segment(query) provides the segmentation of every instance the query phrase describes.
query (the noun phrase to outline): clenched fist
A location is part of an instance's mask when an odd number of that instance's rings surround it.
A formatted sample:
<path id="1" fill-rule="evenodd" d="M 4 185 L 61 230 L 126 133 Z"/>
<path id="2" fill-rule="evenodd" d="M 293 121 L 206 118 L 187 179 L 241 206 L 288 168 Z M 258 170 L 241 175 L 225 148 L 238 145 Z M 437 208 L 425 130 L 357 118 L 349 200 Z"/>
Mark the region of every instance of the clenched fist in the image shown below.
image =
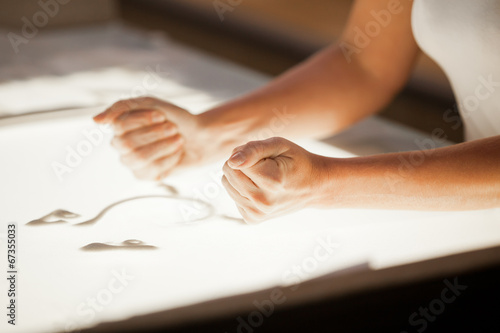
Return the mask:
<path id="1" fill-rule="evenodd" d="M 119 101 L 93 119 L 98 123 L 111 123 L 115 134 L 111 144 L 120 152 L 122 162 L 131 169 L 137 178 L 147 180 L 159 180 L 178 168 L 202 163 L 206 159 L 205 147 L 207 139 L 199 120 L 197 116 L 191 114 L 187 111 L 170 103 L 152 97 L 144 97 Z"/>
<path id="2" fill-rule="evenodd" d="M 259 221 L 294 211 L 315 204 L 317 197 L 317 190 L 325 176 L 324 161 L 325 157 L 313 154 L 285 139 L 276 137 L 261 141 L 253 141 L 234 149 L 232 157 L 224 164 L 222 182 L 229 194 L 235 202 L 245 221 L 250 223 Z"/>

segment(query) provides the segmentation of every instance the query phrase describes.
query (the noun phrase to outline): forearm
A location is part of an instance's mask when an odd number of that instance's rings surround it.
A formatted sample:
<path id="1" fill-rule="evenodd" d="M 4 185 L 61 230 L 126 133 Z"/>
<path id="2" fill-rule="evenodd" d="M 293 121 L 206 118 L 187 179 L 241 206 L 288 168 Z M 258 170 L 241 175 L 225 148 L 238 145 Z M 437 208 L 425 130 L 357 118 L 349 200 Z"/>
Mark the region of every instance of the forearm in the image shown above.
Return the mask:
<path id="1" fill-rule="evenodd" d="M 280 136 L 292 138 L 303 137 L 324 137 L 335 133 L 347 127 L 362 118 L 379 110 L 391 99 L 395 92 L 377 80 L 354 62 L 348 63 L 340 50 L 333 46 L 319 53 L 304 63 L 287 72 L 259 90 L 203 113 L 200 117 L 203 126 L 214 135 L 215 144 L 222 149 L 229 149 L 252 140 L 263 139 L 274 136 Z"/>
<path id="2" fill-rule="evenodd" d="M 323 184 L 320 190 L 321 195 L 315 203 L 321 207 L 346 207 L 423 210 L 464 210 L 500 207 L 500 136 L 489 138 L 433 150 L 409 152 L 343 159 L 325 159 L 323 165 Z"/>

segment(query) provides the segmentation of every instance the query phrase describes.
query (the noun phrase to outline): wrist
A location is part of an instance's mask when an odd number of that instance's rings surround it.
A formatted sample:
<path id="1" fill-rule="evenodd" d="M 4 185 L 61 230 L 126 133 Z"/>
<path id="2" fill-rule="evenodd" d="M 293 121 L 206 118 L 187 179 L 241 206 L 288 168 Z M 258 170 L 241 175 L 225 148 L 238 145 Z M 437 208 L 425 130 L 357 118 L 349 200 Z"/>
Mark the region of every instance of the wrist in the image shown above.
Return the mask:
<path id="1" fill-rule="evenodd" d="M 235 138 L 228 137 L 224 124 L 214 115 L 209 112 L 207 112 L 197 115 L 199 131 L 201 140 L 200 144 L 206 147 L 207 155 L 210 155 L 214 159 L 224 158 L 236 147 Z"/>
<path id="2" fill-rule="evenodd" d="M 350 208 L 359 207 L 368 208 L 372 207 L 381 208 L 388 206 L 387 198 L 391 198 L 396 194 L 394 184 L 398 184 L 402 180 L 398 168 L 398 163 L 393 154 L 346 158 L 326 158 L 320 166 L 323 182 L 318 185 L 316 207 L 325 208 Z M 403 196 L 410 197 L 412 192 L 406 192 Z M 406 188 L 412 184 L 405 183 Z"/>
<path id="3" fill-rule="evenodd" d="M 192 134 L 192 140 L 194 144 L 193 148 L 200 152 L 199 153 L 200 163 L 204 164 L 213 162 L 218 160 L 224 158 L 227 152 L 227 149 L 223 149 L 222 141 L 214 127 L 209 121 L 208 117 L 205 117 L 204 114 L 199 114 L 194 116 L 196 121 L 196 126 Z"/>
<path id="4" fill-rule="evenodd" d="M 315 175 L 313 185 L 311 188 L 312 201 L 310 206 L 317 208 L 339 208 L 343 207 L 342 199 L 346 194 L 347 184 L 351 176 L 355 171 L 354 162 L 352 158 L 335 158 L 316 155 L 314 161 Z"/>
<path id="5" fill-rule="evenodd" d="M 209 143 L 214 154 L 225 157 L 232 152 L 234 148 L 250 141 L 255 140 L 252 136 L 252 131 L 258 126 L 259 118 L 255 117 L 246 118 L 241 115 L 241 113 L 227 105 L 222 105 L 198 115 L 198 122 L 200 130 L 204 133 L 204 144 Z"/>
<path id="6" fill-rule="evenodd" d="M 330 197 L 330 191 L 333 187 L 332 183 L 335 179 L 333 173 L 334 164 L 336 159 L 324 156 L 312 154 L 312 158 L 311 162 L 312 166 L 312 170 L 310 178 L 309 187 L 310 199 L 309 206 L 316 208 L 327 208 L 329 202 L 328 197 Z"/>

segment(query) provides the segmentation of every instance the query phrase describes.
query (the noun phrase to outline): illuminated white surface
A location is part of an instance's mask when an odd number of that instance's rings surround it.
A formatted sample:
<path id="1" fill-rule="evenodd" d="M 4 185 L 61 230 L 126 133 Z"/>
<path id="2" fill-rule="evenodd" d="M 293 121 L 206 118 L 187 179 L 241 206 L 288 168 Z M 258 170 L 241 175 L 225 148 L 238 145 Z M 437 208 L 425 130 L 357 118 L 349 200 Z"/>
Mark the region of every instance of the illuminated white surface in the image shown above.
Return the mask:
<path id="1" fill-rule="evenodd" d="M 19 328 L 26 332 L 49 331 L 62 328 L 69 322 L 88 324 L 87 317 L 79 314 L 76 309 L 89 297 L 94 297 L 113 277 L 112 270 L 124 270 L 136 278 L 91 322 L 120 319 L 130 316 L 254 290 L 284 283 L 283 273 L 313 254 L 318 238 L 334 240 L 340 244 L 339 250 L 307 277 L 312 277 L 367 260 L 377 268 L 500 244 L 500 225 L 497 211 L 461 212 L 452 213 L 346 210 L 319 211 L 307 210 L 255 226 L 247 226 L 234 221 L 214 218 L 187 226 L 165 226 L 164 221 L 181 220 L 178 202 L 153 200 L 126 204 L 113 209 L 94 226 L 84 227 L 53 225 L 38 227 L 22 226 L 27 222 L 60 208 L 91 217 L 104 206 L 119 199 L 142 194 L 163 193 L 156 185 L 137 181 L 119 164 L 117 156 L 107 143 L 98 147 L 70 174 L 60 182 L 50 166 L 51 161 L 63 159 L 65 146 L 82 140 L 80 129 L 95 128 L 87 115 L 67 120 L 5 127 L 0 130 L 0 152 L 4 158 L 1 168 L 1 202 L 5 204 L 1 218 L 3 223 L 14 221 L 19 222 L 19 315 Z M 169 179 L 168 183 L 176 186 L 184 196 L 193 196 L 207 184 L 214 182 L 210 176 L 222 168 L 220 163 Z M 92 242 L 120 242 L 127 239 L 139 239 L 160 249 L 153 251 L 82 252 L 79 248 Z M 219 212 L 237 216 L 232 203 L 218 184 L 219 193 L 213 201 Z M 333 156 L 349 156 L 344 152 L 321 143 L 305 142 L 310 150 L 325 153 L 328 149 Z"/>
<path id="2" fill-rule="evenodd" d="M 18 223 L 19 255 L 19 298 L 18 325 L 15 331 L 2 320 L 1 331 L 32 332 L 47 332 L 67 329 L 69 325 L 86 326 L 109 320 L 114 320 L 287 283 L 286 272 L 313 255 L 320 239 L 331 239 L 339 244 L 339 248 L 306 277 L 310 278 L 342 268 L 366 262 L 376 269 L 500 244 L 500 210 L 465 212 L 424 212 L 356 210 L 306 210 L 255 226 L 248 226 L 234 221 L 216 217 L 190 225 L 168 225 L 169 221 L 181 219 L 179 202 L 156 199 L 133 202 L 112 209 L 95 226 L 79 227 L 64 225 L 29 227 L 23 225 L 56 209 L 65 209 L 90 218 L 105 206 L 120 199 L 143 194 L 160 194 L 165 192 L 154 184 L 136 181 L 128 170 L 119 163 L 117 154 L 109 146 L 110 135 L 60 181 L 50 165 L 55 161 L 63 162 L 67 154 L 66 146 L 75 147 L 85 138 L 81 131 L 96 129 L 89 116 L 102 110 L 98 109 L 71 111 L 72 118 L 60 112 L 52 119 L 32 121 L 32 115 L 16 125 L 8 119 L 0 120 L 0 173 L 1 233 L 5 238 L 6 224 L 13 221 Z M 175 75 L 165 82 L 171 92 L 188 88 L 192 94 L 173 101 L 192 110 L 199 111 L 224 99 L 211 92 L 209 77 L 214 76 L 248 90 L 265 81 L 211 59 L 200 56 L 195 57 L 172 45 L 172 53 L 178 57 L 185 52 L 184 68 L 207 70 L 187 73 L 183 76 L 207 75 L 202 80 L 207 90 L 175 82 Z M 373 118 L 332 140 L 336 145 L 372 154 L 393 151 L 415 149 L 414 140 L 422 134 Z M 188 198 L 210 186 L 216 194 L 210 201 L 220 214 L 237 216 L 237 211 L 218 181 L 223 160 L 211 165 L 171 177 L 167 181 Z M 135 278 L 91 319 L 77 311 L 88 297 L 93 297 L 106 288 L 114 276 L 112 272 L 124 270 Z M 138 239 L 159 248 L 153 251 L 84 252 L 79 248 L 93 242 L 121 242 L 127 239 Z M 353 156 L 346 151 L 324 143 L 304 141 L 302 145 L 314 152 L 339 157 Z M 0 288 L 6 290 L 5 279 L 1 279 Z M 2 258 L 6 250 L 2 241 Z"/>

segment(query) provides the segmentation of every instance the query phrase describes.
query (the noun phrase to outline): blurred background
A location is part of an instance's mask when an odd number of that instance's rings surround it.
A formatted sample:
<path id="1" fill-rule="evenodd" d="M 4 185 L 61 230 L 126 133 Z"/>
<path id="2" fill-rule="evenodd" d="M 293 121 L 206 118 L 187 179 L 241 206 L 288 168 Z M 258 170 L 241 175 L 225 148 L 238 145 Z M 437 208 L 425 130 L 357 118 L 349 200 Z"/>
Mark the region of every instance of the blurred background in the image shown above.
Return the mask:
<path id="1" fill-rule="evenodd" d="M 271 76 L 275 76 L 303 60 L 324 46 L 335 41 L 347 19 L 353 0 L 276 0 L 272 1 L 260 0 L 141 0 L 41 0 L 1 0 L 0 30 L 31 32 L 26 22 L 42 24 L 39 34 L 84 27 L 98 27 L 115 22 L 146 31 L 163 32 L 172 40 Z M 428 133 L 437 128 L 442 128 L 450 140 L 457 142 L 463 141 L 462 128 L 455 126 L 455 122 L 443 122 L 444 112 L 455 112 L 453 96 L 446 77 L 432 60 L 422 54 L 419 60 L 414 73 L 405 90 L 382 112 L 382 116 Z M 11 67 L 13 63 L 26 61 L 26 52 L 8 55 L 10 50 L 4 50 L 0 59 Z M 0 67 L 0 79 L 6 80 L 18 77 L 19 69 L 15 74 L 12 69 L 6 74 Z M 23 40 L 16 40 L 20 49 L 25 46 Z M 39 13 L 43 10 L 48 18 L 44 22 L 44 15 Z M 142 62 L 139 55 L 136 62 Z"/>

